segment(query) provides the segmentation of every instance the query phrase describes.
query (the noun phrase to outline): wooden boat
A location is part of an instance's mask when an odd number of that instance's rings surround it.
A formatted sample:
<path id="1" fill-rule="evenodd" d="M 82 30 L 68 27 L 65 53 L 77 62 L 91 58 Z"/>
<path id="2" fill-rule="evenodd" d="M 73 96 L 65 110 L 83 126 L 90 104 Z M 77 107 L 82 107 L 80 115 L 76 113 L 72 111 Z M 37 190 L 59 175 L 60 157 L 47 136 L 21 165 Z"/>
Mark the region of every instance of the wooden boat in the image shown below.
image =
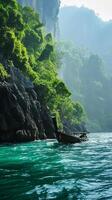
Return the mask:
<path id="1" fill-rule="evenodd" d="M 69 134 L 62 132 L 58 131 L 57 125 L 56 118 L 53 118 L 53 120 L 55 128 L 56 140 L 57 138 L 58 142 L 66 144 L 68 144 L 81 143 L 82 141 L 86 141 L 87 140 L 87 136 L 85 132 L 83 133 L 79 133 Z"/>
<path id="2" fill-rule="evenodd" d="M 63 132 L 58 132 L 56 133 L 56 137 L 58 141 L 58 142 L 68 144 L 81 143 L 82 141 L 86 141 L 87 139 L 87 137 L 85 133 L 81 133 L 76 135 L 71 134 L 67 134 Z"/>

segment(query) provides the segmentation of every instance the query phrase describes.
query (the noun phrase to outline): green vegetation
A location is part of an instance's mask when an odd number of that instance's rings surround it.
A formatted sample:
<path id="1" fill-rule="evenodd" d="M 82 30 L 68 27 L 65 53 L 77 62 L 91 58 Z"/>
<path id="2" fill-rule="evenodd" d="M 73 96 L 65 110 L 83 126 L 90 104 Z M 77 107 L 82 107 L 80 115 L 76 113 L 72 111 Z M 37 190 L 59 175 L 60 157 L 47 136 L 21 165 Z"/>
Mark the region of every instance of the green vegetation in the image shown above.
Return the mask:
<path id="1" fill-rule="evenodd" d="M 52 38 L 51 34 L 46 34 L 43 26 L 39 19 L 39 15 L 30 8 L 25 7 L 23 8 L 18 4 L 16 0 L 0 0 L 0 57 L 8 61 L 12 65 L 17 68 L 19 68 L 24 75 L 29 77 L 33 83 L 38 94 L 41 104 L 48 106 L 51 112 L 51 113 L 55 113 L 58 117 L 60 126 L 63 125 L 60 123 L 64 120 L 68 120 L 73 125 L 82 123 L 84 114 L 83 109 L 79 103 L 73 103 L 70 97 L 71 95 L 64 83 L 58 78 L 57 71 L 58 66 L 59 62 L 57 60 L 55 48 L 55 43 Z M 7 78 L 7 73 L 1 63 L 0 68 L 0 76 Z"/>
<path id="2" fill-rule="evenodd" d="M 7 72 L 2 64 L 0 62 L 0 78 L 5 79 L 9 77 Z"/>

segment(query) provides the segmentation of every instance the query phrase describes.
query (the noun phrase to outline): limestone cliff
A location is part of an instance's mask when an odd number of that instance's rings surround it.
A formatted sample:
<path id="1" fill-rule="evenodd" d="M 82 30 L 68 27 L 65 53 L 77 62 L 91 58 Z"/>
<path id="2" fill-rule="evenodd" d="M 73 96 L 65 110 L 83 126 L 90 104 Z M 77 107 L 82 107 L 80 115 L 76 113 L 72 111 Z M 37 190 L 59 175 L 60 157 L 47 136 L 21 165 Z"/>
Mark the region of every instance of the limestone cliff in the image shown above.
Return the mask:
<path id="1" fill-rule="evenodd" d="M 55 132 L 56 132 L 52 118 L 55 115 L 57 119 L 58 128 L 64 129 L 67 133 L 84 130 L 82 125 L 83 113 L 83 109 L 78 103 L 74 103 L 71 99 L 71 94 L 64 83 L 58 78 L 57 69 L 57 58 L 54 49 L 54 42 L 50 34 L 46 34 L 42 27 L 37 14 L 30 9 L 23 8 L 14 0 L 2 1 L 0 9 L 1 18 L 0 29 L 0 100 L 0 143 L 7 142 L 22 142 L 31 141 L 38 139 L 55 138 Z M 27 1 L 36 8 L 37 4 L 32 4 L 38 2 L 38 6 L 41 11 L 41 5 L 44 12 L 41 12 L 44 22 L 44 16 L 50 18 L 51 14 L 53 4 L 54 0 L 49 0 L 49 8 L 47 6 L 48 0 L 40 1 Z M 53 24 L 51 23 L 45 18 L 49 25 L 53 28 Z M 55 11 L 55 18 L 57 15 Z M 47 11 L 50 10 L 50 13 Z M 78 127 L 75 125 L 78 124 Z"/>
<path id="2" fill-rule="evenodd" d="M 40 16 L 40 17 L 42 21 L 46 27 L 47 31 L 52 32 L 55 36 L 57 27 L 58 19 L 58 15 L 60 4 L 60 0 L 18 0 L 19 3 L 23 6 L 30 6 L 34 9 L 39 12 Z"/>
<path id="3" fill-rule="evenodd" d="M 21 142 L 32 141 L 36 139 L 56 138 L 55 137 L 55 131 L 52 119 L 49 111 L 47 107 L 46 106 L 42 106 L 40 102 L 37 94 L 36 89 L 31 81 L 22 74 L 20 70 L 14 67 L 15 68 L 10 68 L 7 62 L 2 60 L 2 62 L 10 75 L 9 79 L 6 81 L 2 79 L 0 79 L 0 122 L 1 120 L 0 127 L 0 143 L 7 142 Z"/>

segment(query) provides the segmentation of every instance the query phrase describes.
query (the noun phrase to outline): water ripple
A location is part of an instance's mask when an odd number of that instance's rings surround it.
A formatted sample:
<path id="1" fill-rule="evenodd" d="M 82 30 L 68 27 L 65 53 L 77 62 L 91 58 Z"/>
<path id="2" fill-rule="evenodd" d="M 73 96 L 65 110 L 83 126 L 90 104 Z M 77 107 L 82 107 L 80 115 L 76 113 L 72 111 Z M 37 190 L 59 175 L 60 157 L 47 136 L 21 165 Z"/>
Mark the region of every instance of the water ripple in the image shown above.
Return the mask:
<path id="1" fill-rule="evenodd" d="M 0 149 L 0 200 L 21 200 L 21 198 L 24 200 L 43 200 L 47 199 L 66 200 L 103 200 L 108 199 L 112 200 L 112 133 L 103 133 L 97 134 L 89 134 L 89 141 L 81 144 L 71 145 L 62 145 L 58 144 L 55 140 L 41 141 L 36 141 L 28 144 L 1 146 Z"/>

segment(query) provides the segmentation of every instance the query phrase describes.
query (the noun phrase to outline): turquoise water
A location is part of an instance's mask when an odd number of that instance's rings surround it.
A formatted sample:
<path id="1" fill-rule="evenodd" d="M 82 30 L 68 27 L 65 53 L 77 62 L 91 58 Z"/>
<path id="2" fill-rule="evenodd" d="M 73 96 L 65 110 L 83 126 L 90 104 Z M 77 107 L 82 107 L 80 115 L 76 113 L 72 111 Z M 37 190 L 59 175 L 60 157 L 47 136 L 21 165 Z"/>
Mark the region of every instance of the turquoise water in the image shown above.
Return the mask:
<path id="1" fill-rule="evenodd" d="M 16 145 L 1 146 L 0 149 L 0 200 L 43 200 L 47 199 L 72 200 L 99 200 L 112 199 L 112 133 L 89 134 L 89 141 L 81 144 L 71 145 L 59 145 L 55 140 L 49 141 L 41 141 L 24 144 Z"/>

